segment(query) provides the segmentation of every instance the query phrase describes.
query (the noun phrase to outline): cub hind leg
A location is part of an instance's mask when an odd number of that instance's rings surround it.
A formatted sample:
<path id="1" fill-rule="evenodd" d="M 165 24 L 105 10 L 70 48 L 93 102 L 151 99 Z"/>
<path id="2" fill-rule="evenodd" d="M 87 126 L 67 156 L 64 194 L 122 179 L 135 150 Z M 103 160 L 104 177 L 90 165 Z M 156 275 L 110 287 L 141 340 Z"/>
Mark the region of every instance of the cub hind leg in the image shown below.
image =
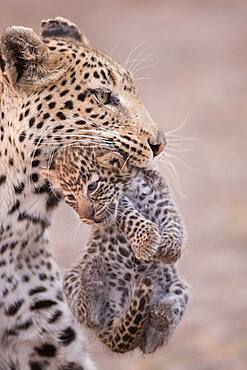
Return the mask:
<path id="1" fill-rule="evenodd" d="M 152 353 L 159 347 L 166 343 L 173 334 L 183 315 L 188 302 L 187 286 L 181 280 L 176 280 L 170 284 L 166 292 L 158 292 L 153 301 L 151 308 L 147 326 L 140 343 L 140 348 L 144 354 Z"/>
<path id="2" fill-rule="evenodd" d="M 90 256 L 92 255 L 85 255 L 79 265 L 76 266 L 65 274 L 64 283 L 64 290 L 71 309 L 79 322 L 84 324 L 91 328 L 95 328 L 100 327 L 104 314 L 106 304 L 106 300 L 104 290 L 104 259 L 98 255 Z"/>

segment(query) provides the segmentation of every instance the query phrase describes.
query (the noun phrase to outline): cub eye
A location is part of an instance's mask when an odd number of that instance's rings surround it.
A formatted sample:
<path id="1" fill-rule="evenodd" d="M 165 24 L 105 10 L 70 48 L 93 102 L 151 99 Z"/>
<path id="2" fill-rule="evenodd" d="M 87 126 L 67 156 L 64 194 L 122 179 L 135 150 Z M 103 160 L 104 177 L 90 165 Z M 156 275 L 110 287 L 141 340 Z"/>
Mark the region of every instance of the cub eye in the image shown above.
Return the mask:
<path id="1" fill-rule="evenodd" d="M 67 194 L 65 197 L 65 201 L 74 202 L 76 201 L 76 199 L 74 195 L 72 194 Z"/>
<path id="2" fill-rule="evenodd" d="M 119 99 L 115 96 L 113 95 L 111 91 L 106 91 L 101 89 L 97 89 L 92 91 L 98 101 L 103 105 L 111 105 L 115 106 L 119 104 Z"/>
<path id="3" fill-rule="evenodd" d="M 100 182 L 96 181 L 88 185 L 88 191 L 91 193 L 97 190 L 99 183 Z"/>

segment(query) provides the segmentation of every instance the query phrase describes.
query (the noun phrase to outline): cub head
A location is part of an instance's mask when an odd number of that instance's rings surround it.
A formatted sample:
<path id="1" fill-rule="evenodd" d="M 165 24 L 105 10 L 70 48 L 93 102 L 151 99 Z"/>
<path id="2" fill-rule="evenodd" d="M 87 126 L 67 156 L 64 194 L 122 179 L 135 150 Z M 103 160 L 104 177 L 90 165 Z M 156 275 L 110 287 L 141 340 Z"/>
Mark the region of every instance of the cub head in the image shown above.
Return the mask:
<path id="1" fill-rule="evenodd" d="M 106 152 L 100 150 L 81 148 L 83 147 L 72 147 L 60 150 L 54 157 L 50 169 L 41 169 L 41 175 L 52 184 L 53 189 L 61 193 L 64 198 L 66 203 L 74 209 L 78 214 L 82 222 L 90 224 L 94 223 L 99 224 L 113 222 L 116 217 L 119 200 L 125 188 L 131 181 L 136 171 L 133 167 L 129 167 L 124 160 L 118 153 L 110 151 Z"/>
<path id="2" fill-rule="evenodd" d="M 139 96 L 130 73 L 104 53 L 92 46 L 75 25 L 61 17 L 42 22 L 41 38 L 31 29 L 23 27 L 8 27 L 0 39 L 0 67 L 1 71 L 0 82 L 0 105 L 6 121 L 13 129 L 15 136 L 20 137 L 18 145 L 23 149 L 24 154 L 28 159 L 35 148 L 36 162 L 42 161 L 64 145 L 80 143 L 84 145 L 94 145 L 117 152 L 132 165 L 140 168 L 148 166 L 152 161 L 165 147 L 165 140 L 164 136 L 145 108 Z"/>

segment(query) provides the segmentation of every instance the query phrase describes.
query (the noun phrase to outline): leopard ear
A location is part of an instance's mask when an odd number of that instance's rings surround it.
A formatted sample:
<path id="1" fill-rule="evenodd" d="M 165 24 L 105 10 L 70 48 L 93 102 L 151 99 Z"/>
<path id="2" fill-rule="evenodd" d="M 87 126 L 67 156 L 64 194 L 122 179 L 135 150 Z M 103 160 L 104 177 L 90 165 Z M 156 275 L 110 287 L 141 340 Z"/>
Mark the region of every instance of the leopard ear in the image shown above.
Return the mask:
<path id="1" fill-rule="evenodd" d="M 128 172 L 128 170 L 126 162 L 122 157 L 121 155 L 115 152 L 110 151 L 101 155 L 96 158 L 98 164 L 102 167 L 109 169 L 116 170 L 123 174 L 129 173 Z"/>
<path id="2" fill-rule="evenodd" d="M 41 23 L 41 36 L 44 38 L 68 38 L 72 40 L 80 42 L 86 45 L 90 44 L 89 43 L 87 39 L 81 32 L 79 28 L 73 23 L 66 19 L 62 17 L 57 17 L 54 19 L 43 20 Z"/>
<path id="3" fill-rule="evenodd" d="M 50 51 L 46 45 L 32 29 L 18 26 L 7 27 L 0 40 L 0 66 L 4 78 L 12 84 L 12 86 L 18 88 L 28 84 L 31 86 L 42 83 L 51 79 L 54 79 L 63 73 L 63 68 L 57 54 Z"/>

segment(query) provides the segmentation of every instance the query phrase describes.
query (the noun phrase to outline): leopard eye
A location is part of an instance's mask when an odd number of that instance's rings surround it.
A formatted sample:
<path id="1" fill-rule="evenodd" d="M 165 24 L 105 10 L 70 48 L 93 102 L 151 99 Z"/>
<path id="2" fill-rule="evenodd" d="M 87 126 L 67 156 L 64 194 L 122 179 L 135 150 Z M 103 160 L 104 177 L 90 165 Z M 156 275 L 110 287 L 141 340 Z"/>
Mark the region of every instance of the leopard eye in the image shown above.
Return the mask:
<path id="1" fill-rule="evenodd" d="M 92 193 L 96 191 L 99 185 L 99 182 L 97 181 L 94 182 L 88 185 L 88 189 L 89 193 Z"/>
<path id="2" fill-rule="evenodd" d="M 67 194 L 65 197 L 65 201 L 71 202 L 75 202 L 76 200 L 75 196 L 73 195 L 75 194 Z"/>
<path id="3" fill-rule="evenodd" d="M 100 104 L 105 105 L 110 105 L 115 106 L 119 104 L 119 99 L 115 96 L 113 95 L 111 91 L 108 91 L 100 89 L 97 89 L 93 90 L 93 93 Z"/>

